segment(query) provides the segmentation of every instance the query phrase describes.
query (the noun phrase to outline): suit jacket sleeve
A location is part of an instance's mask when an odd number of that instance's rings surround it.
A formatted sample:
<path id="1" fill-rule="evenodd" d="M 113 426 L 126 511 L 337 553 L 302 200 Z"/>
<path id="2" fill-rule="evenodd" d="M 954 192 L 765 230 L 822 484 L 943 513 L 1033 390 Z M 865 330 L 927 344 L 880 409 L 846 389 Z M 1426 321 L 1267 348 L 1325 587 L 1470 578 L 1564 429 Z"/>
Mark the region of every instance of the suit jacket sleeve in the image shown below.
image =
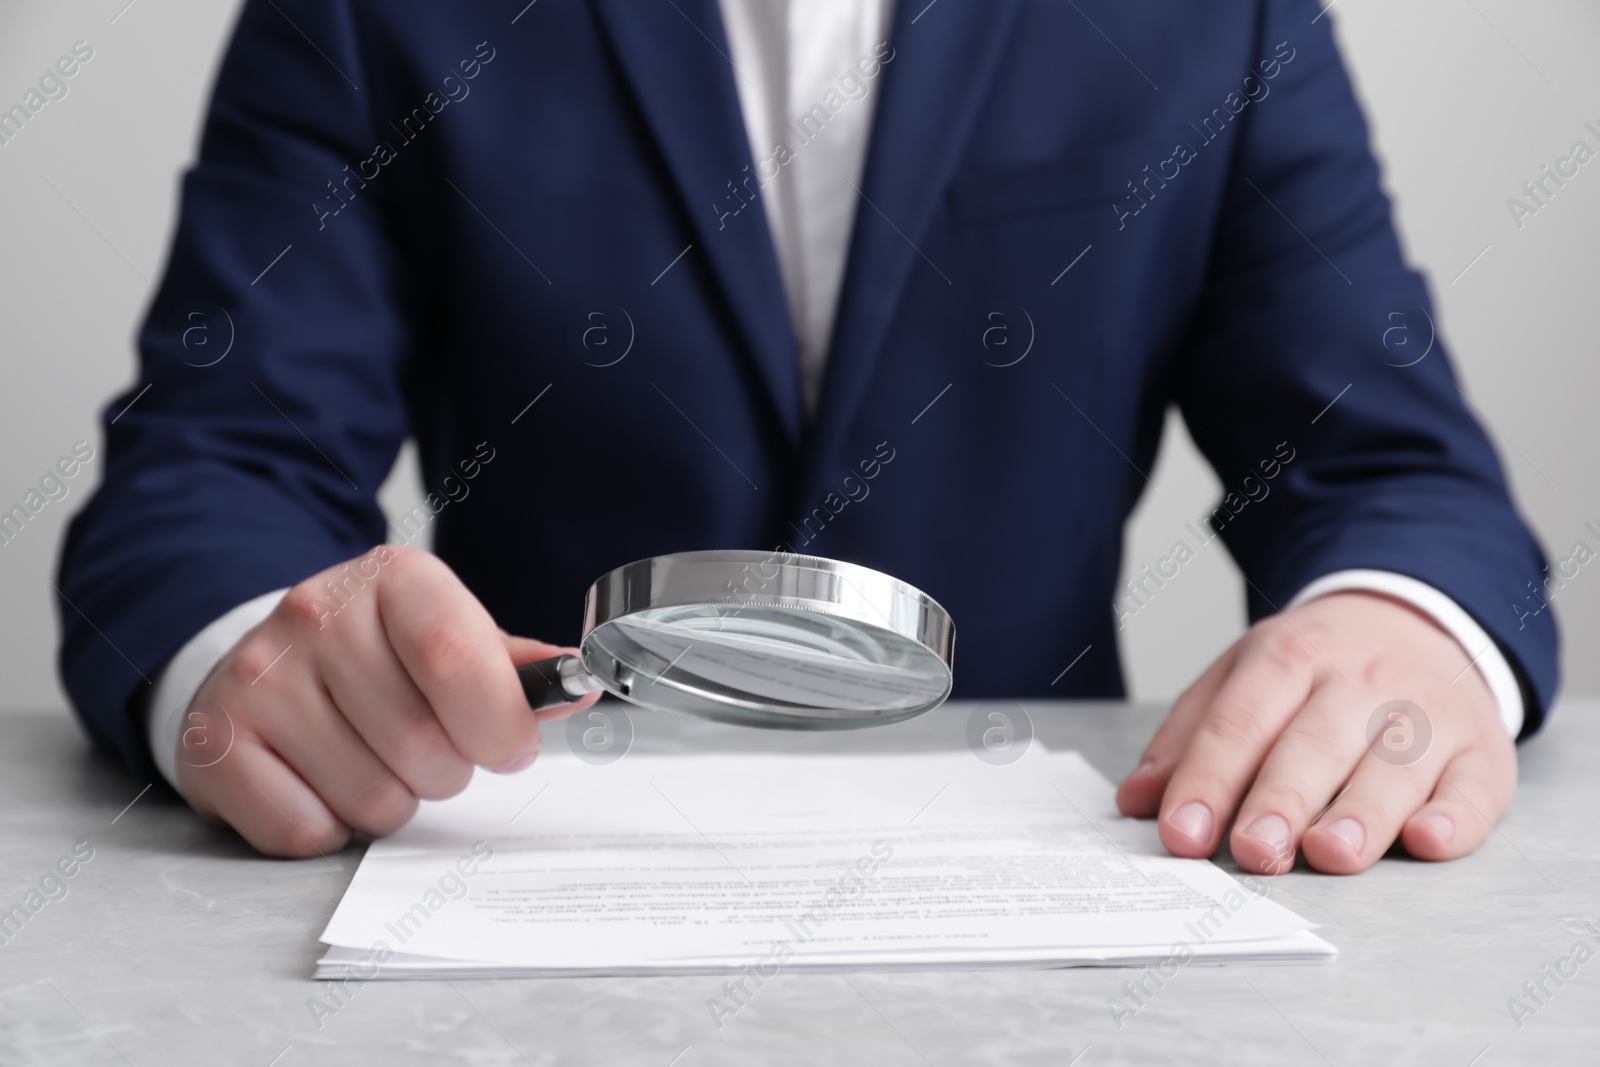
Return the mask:
<path id="1" fill-rule="evenodd" d="M 1179 403 L 1193 437 L 1217 469 L 1225 488 L 1222 534 L 1248 580 L 1251 618 L 1275 612 L 1313 579 L 1338 570 L 1369 568 L 1409 575 L 1445 592 L 1483 626 L 1517 670 L 1528 700 L 1524 736 L 1538 727 L 1557 687 L 1556 635 L 1551 615 L 1528 592 L 1543 579 L 1541 552 L 1511 503 L 1498 461 L 1451 369 L 1422 278 L 1405 266 L 1362 116 L 1328 26 L 1308 0 L 1267 0 L 1256 54 L 1271 57 L 1282 42 L 1295 56 L 1241 117 L 1205 291 L 1175 375 Z"/>
<path id="2" fill-rule="evenodd" d="M 375 494 L 408 430 L 403 387 L 414 330 L 399 309 L 419 303 L 396 248 L 382 181 L 343 183 L 386 137 L 369 119 L 371 95 L 345 3 L 326 0 L 249 0 L 221 69 L 195 165 L 182 182 L 181 214 L 166 274 L 139 337 L 139 380 L 106 410 L 107 463 L 102 486 L 70 526 L 58 575 L 64 635 L 59 662 L 70 697 L 93 738 L 154 778 L 132 711 L 162 664 L 207 623 L 262 592 L 288 586 L 385 538 Z"/>

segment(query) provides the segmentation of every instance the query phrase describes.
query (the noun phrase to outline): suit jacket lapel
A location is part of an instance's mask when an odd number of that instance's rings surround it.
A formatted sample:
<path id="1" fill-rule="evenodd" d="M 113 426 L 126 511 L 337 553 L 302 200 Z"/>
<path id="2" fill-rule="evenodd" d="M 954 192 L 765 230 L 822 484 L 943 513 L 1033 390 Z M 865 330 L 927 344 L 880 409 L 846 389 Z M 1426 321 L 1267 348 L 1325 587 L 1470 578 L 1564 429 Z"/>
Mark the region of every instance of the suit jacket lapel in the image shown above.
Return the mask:
<path id="1" fill-rule="evenodd" d="M 753 202 L 741 218 L 722 218 L 721 212 L 738 203 L 728 185 L 755 174 L 717 0 L 592 0 L 631 88 L 665 158 L 694 229 L 694 248 L 687 254 L 707 256 L 729 302 L 735 320 L 790 441 L 798 442 L 801 430 L 801 395 L 797 349 L 777 260 L 763 207 Z"/>
<path id="2" fill-rule="evenodd" d="M 1017 0 L 944 0 L 933 7 L 919 0 L 899 0 L 890 39 L 894 52 L 884 73 L 840 305 L 814 435 L 808 450 L 807 490 L 801 506 L 819 494 L 839 446 L 856 413 L 905 288 L 914 270 L 937 271 L 918 251 L 946 189 L 998 64 L 1017 6 Z"/>

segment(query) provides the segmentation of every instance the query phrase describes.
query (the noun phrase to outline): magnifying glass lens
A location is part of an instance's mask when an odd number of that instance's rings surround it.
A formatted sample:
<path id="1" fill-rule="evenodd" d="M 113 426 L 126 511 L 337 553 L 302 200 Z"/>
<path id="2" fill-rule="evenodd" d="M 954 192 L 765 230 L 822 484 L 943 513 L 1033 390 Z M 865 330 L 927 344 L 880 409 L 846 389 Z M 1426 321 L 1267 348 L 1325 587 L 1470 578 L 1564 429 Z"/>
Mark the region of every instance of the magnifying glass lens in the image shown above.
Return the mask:
<path id="1" fill-rule="evenodd" d="M 767 607 L 697 605 L 646 610 L 598 627 L 585 643 L 585 665 L 604 680 L 610 671 L 619 691 L 635 703 L 732 721 L 793 725 L 796 718 L 819 719 L 818 727 L 853 725 L 857 718 L 880 722 L 940 699 L 948 687 L 948 672 L 938 659 L 917 643 L 882 628 L 812 612 Z"/>

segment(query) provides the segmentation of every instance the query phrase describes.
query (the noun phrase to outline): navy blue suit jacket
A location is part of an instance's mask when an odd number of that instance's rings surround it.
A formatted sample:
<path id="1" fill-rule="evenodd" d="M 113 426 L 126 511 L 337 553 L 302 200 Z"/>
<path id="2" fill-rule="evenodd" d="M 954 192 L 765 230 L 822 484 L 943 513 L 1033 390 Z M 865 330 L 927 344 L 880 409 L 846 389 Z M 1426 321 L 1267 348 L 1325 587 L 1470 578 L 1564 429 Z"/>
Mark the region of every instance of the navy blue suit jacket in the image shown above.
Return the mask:
<path id="1" fill-rule="evenodd" d="M 812 121 L 820 124 L 862 84 L 878 104 L 820 408 L 814 422 L 803 416 L 796 343 L 758 190 L 783 157 L 751 157 L 716 0 L 250 0 L 221 69 L 165 277 L 140 337 L 140 378 L 108 411 L 105 483 L 72 526 L 62 559 L 63 675 L 94 737 L 147 767 L 132 709 L 150 677 L 201 627 L 239 603 L 357 554 L 390 534 L 373 496 L 408 433 L 417 438 L 429 492 L 397 535 L 430 525 L 437 549 L 508 630 L 562 643 L 577 639 L 584 588 L 609 567 L 661 552 L 780 545 L 887 569 L 949 608 L 960 632 L 956 696 L 1116 696 L 1123 692 L 1116 637 L 1122 525 L 1146 484 L 1167 407 L 1175 403 L 1229 492 L 1215 520 L 1248 581 L 1251 616 L 1268 614 L 1319 574 L 1360 566 L 1406 573 L 1449 593 L 1493 635 L 1523 678 L 1534 729 L 1558 682 L 1551 613 L 1519 609 L 1543 562 L 1436 342 L 1424 282 L 1404 266 L 1361 114 L 1314 0 L 1230 0 L 1182 6 L 1151 0 L 948 0 L 900 4 L 879 68 L 867 62 Z M 1198 549 L 1200 526 L 1174 535 Z"/>

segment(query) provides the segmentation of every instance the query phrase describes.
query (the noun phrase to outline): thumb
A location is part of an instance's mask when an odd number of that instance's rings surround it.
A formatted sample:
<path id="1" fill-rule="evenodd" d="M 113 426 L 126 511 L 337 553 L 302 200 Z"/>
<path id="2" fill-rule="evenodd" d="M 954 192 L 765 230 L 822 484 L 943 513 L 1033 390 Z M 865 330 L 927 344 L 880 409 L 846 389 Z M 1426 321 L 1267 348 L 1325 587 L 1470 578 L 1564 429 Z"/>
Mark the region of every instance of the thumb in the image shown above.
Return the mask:
<path id="1" fill-rule="evenodd" d="M 514 666 L 519 668 L 531 663 L 554 658 L 564 654 L 577 656 L 581 653 L 578 648 L 570 646 L 556 646 L 535 639 L 508 634 L 503 634 L 507 649 Z M 535 712 L 536 718 L 540 723 L 562 718 L 587 708 L 595 703 L 604 693 L 597 692 L 587 695 L 576 702 Z"/>

